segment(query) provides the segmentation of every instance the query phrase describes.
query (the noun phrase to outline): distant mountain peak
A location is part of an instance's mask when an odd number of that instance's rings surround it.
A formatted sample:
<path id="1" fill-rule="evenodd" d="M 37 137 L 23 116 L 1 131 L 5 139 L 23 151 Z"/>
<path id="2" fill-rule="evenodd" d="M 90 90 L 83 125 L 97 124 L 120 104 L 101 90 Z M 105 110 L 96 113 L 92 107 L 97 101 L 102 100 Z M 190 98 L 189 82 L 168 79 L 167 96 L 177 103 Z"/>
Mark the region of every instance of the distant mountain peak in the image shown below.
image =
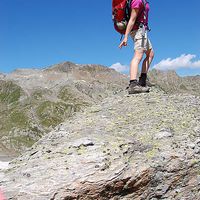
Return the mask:
<path id="1" fill-rule="evenodd" d="M 76 68 L 78 68 L 77 64 L 67 61 L 65 62 L 64 62 L 50 66 L 42 70 L 45 71 L 51 71 L 64 72 L 68 72 Z"/>

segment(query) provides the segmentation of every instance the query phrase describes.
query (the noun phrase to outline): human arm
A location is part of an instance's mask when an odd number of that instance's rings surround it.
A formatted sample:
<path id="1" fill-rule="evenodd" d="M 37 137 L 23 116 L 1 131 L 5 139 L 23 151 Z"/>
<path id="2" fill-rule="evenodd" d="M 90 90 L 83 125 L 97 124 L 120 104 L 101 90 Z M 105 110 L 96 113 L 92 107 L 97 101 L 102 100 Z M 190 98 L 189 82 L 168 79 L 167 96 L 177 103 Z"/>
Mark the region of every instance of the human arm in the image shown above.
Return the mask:
<path id="1" fill-rule="evenodd" d="M 132 30 L 135 23 L 136 19 L 138 15 L 139 9 L 132 9 L 131 11 L 131 15 L 127 26 L 124 38 L 120 44 L 119 47 L 120 48 L 124 47 L 122 46 L 127 46 L 128 36 L 131 31 Z"/>

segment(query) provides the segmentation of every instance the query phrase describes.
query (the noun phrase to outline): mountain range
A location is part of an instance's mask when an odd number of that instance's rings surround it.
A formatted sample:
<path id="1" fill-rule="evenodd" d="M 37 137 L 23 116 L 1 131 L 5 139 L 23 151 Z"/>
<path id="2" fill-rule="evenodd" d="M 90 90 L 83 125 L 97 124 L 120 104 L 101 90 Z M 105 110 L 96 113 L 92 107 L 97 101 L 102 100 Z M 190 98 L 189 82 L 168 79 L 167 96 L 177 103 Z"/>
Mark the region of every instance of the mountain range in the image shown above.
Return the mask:
<path id="1" fill-rule="evenodd" d="M 100 65 L 87 64 L 85 65 L 80 65 L 69 62 L 65 62 L 40 69 L 19 69 L 7 74 L 0 73 L 0 152 L 14 155 L 18 155 L 30 147 L 44 135 L 54 129 L 54 127 L 72 117 L 74 113 L 83 111 L 86 107 L 97 104 L 107 97 L 124 90 L 128 84 L 129 79 L 128 75 L 121 74 L 110 68 Z M 188 77 L 179 77 L 175 71 L 165 71 L 151 70 L 148 77 L 151 83 L 165 92 L 171 94 L 182 93 L 200 96 L 200 76 Z"/>

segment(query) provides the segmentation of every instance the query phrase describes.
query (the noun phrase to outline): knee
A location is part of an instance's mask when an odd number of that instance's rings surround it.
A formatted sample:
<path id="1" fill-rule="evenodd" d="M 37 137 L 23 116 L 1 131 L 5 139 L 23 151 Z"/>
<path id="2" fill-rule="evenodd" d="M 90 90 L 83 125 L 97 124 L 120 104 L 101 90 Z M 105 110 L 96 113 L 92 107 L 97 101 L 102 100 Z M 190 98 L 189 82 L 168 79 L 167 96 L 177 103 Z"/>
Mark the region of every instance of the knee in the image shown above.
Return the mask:
<path id="1" fill-rule="evenodd" d="M 153 60 L 154 56 L 154 51 L 153 50 L 149 50 L 151 51 L 146 52 L 146 56 L 145 60 L 148 61 L 152 62 L 151 61 Z"/>
<path id="2" fill-rule="evenodd" d="M 141 61 L 143 57 L 143 53 L 135 53 L 133 59 L 134 60 L 138 62 L 140 62 Z"/>
<path id="3" fill-rule="evenodd" d="M 152 61 L 153 59 L 155 54 L 153 50 L 151 50 L 149 54 L 149 57 Z"/>

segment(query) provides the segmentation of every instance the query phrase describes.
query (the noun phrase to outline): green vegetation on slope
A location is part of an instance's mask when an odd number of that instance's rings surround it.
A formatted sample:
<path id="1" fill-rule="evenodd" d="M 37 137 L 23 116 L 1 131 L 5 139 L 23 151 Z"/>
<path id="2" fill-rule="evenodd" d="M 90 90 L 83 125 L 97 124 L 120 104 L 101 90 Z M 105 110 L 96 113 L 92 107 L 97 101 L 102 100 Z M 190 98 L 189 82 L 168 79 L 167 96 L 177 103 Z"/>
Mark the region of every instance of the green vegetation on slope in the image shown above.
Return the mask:
<path id="1" fill-rule="evenodd" d="M 46 127 L 50 127 L 50 126 L 54 127 L 70 116 L 72 112 L 76 111 L 76 109 L 73 104 L 66 104 L 62 102 L 56 102 L 44 101 L 37 107 L 36 112 L 39 119 L 42 125 Z"/>
<path id="2" fill-rule="evenodd" d="M 10 81 L 4 81 L 0 80 L 0 102 L 6 103 L 8 104 L 18 101 L 20 97 L 22 90 L 19 86 Z"/>

